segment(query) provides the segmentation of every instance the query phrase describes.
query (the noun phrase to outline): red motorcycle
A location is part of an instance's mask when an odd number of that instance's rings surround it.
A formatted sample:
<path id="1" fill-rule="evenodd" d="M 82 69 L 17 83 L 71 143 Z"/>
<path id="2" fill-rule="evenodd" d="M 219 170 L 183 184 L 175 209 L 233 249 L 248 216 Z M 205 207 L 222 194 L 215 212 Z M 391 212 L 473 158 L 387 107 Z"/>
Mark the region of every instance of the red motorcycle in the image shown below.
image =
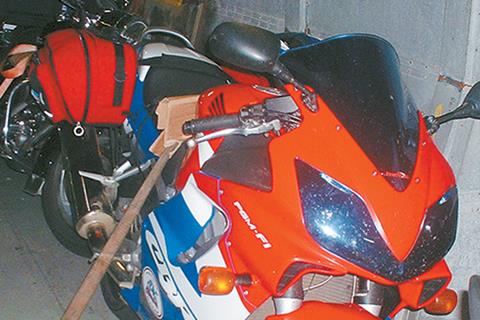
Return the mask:
<path id="1" fill-rule="evenodd" d="M 186 157 L 175 182 L 178 193 L 144 217 L 142 234 L 141 283 L 121 292 L 124 298 L 141 317 L 173 319 L 245 319 L 269 299 L 273 299 L 275 313 L 266 319 L 383 319 L 393 317 L 403 308 L 424 309 L 433 314 L 447 314 L 456 306 L 456 293 L 447 288 L 452 276 L 444 258 L 455 240 L 458 209 L 457 188 L 452 170 L 431 139 L 431 134 L 445 121 L 467 117 L 480 118 L 480 84 L 473 88 L 460 108 L 442 117 L 424 117 L 418 112 L 400 78 L 398 55 L 388 42 L 376 36 L 360 34 L 333 37 L 315 44 L 290 50 L 279 56 L 280 44 L 276 36 L 262 29 L 235 23 L 225 23 L 216 28 L 210 40 L 210 51 L 225 63 L 250 71 L 267 73 L 277 81 L 277 88 L 240 84 L 225 85 L 207 91 L 199 99 L 198 118 L 184 123 L 183 132 L 193 137 L 185 143 L 191 150 L 180 149 Z M 331 296 L 319 301 L 305 301 L 305 279 L 306 274 L 324 275 L 327 279 L 318 286 L 347 277 L 352 279 L 349 297 L 337 304 Z"/>

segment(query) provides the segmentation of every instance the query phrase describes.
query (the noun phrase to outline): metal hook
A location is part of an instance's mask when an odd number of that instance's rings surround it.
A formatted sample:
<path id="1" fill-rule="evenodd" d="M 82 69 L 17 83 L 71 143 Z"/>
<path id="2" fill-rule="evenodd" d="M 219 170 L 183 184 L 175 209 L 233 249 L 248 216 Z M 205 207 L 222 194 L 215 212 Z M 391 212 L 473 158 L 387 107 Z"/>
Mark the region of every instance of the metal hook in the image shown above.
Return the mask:
<path id="1" fill-rule="evenodd" d="M 73 134 L 77 137 L 82 137 L 85 133 L 85 129 L 81 126 L 80 122 L 77 122 L 77 123 L 73 129 Z"/>

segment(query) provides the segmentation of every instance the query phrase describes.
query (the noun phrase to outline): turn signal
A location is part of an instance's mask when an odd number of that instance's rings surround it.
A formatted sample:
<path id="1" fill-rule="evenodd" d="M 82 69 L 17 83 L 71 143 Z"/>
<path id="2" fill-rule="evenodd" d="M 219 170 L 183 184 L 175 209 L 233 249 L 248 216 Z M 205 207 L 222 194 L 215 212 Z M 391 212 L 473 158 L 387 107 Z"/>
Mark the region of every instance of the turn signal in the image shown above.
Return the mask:
<path id="1" fill-rule="evenodd" d="M 198 283 L 200 291 L 205 294 L 212 295 L 225 295 L 230 293 L 236 285 L 245 286 L 250 286 L 253 282 L 252 277 L 248 274 L 241 274 L 237 275 L 227 268 L 206 266 L 200 270 Z"/>
<path id="2" fill-rule="evenodd" d="M 219 267 L 204 267 L 200 270 L 198 283 L 199 285 L 199 289 L 202 293 L 210 295 L 225 295 L 230 293 L 233 289 L 235 285 L 236 280 L 236 276 L 230 269 Z"/>
<path id="3" fill-rule="evenodd" d="M 435 315 L 446 315 L 452 312 L 455 308 L 457 304 L 457 295 L 455 291 L 447 288 L 444 292 L 437 297 L 428 305 L 424 307 L 425 311 L 430 314 Z"/>

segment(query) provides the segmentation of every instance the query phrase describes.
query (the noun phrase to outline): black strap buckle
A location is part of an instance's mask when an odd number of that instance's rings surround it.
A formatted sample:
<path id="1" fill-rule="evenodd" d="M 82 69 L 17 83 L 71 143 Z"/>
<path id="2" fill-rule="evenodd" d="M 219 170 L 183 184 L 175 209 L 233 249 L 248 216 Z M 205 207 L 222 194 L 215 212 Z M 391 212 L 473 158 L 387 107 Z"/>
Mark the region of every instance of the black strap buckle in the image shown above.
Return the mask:
<path id="1" fill-rule="evenodd" d="M 126 74 L 123 72 L 122 72 L 119 70 L 118 69 L 114 76 L 114 79 L 116 83 L 124 83 L 126 80 Z M 118 71 L 119 71 L 122 73 L 118 73 Z"/>

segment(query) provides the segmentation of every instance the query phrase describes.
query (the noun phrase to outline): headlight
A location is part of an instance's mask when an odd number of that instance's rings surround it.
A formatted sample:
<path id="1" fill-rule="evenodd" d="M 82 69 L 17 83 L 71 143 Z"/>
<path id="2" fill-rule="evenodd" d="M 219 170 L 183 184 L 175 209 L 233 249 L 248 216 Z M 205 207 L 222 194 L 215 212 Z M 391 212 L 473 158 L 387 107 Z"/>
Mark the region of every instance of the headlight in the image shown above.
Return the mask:
<path id="1" fill-rule="evenodd" d="M 344 185 L 302 161 L 297 159 L 296 168 L 305 223 L 307 229 L 311 236 L 325 249 L 341 257 L 346 260 L 383 277 L 398 282 L 412 278 L 426 271 L 443 258 L 453 243 L 455 237 L 457 213 L 457 192 L 455 187 L 448 192 L 433 206 L 428 210 L 422 229 L 414 248 L 405 261 L 398 261 L 394 256 L 379 233 L 365 204 L 359 195 Z"/>

